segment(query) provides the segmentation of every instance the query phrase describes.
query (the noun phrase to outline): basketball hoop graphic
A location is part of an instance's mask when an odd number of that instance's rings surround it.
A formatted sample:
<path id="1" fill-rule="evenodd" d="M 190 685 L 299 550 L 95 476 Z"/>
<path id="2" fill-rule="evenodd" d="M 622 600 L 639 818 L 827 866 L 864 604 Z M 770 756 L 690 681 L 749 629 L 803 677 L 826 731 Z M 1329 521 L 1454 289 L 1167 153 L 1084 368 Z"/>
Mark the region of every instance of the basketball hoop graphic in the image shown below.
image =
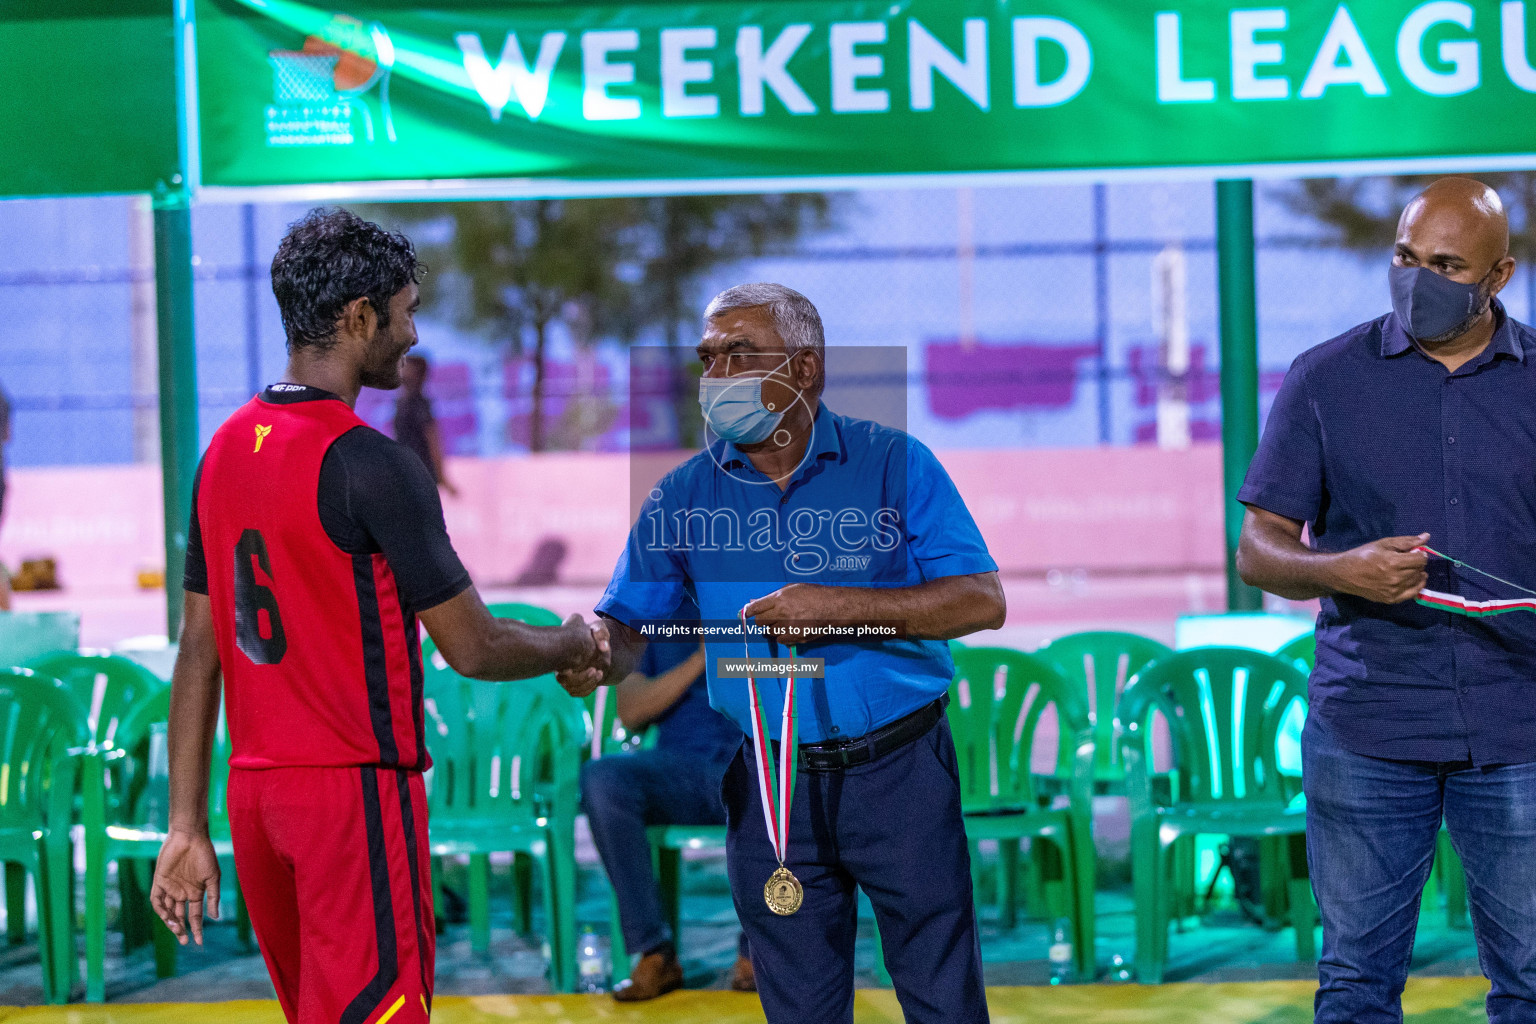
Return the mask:
<path id="1" fill-rule="evenodd" d="M 269 51 L 268 60 L 273 72 L 273 105 L 267 108 L 268 144 L 273 146 L 350 144 L 357 141 L 353 130 L 354 112 L 361 115 L 365 141 L 375 143 L 375 120 L 365 96 L 377 85 L 379 112 L 385 136 L 390 143 L 397 141 L 389 95 L 390 78 L 396 54 L 388 31 L 378 22 L 367 23 L 339 14 L 320 32 L 306 37 L 302 49 Z"/>

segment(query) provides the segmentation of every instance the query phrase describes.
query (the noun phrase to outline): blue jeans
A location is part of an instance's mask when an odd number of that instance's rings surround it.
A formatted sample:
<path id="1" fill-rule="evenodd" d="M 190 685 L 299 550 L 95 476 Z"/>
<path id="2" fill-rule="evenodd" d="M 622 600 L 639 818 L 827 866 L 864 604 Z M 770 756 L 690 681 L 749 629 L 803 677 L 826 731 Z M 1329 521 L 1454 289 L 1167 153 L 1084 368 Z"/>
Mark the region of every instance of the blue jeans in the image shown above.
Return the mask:
<path id="1" fill-rule="evenodd" d="M 1401 997 L 1411 958 L 1422 891 L 1432 866 L 1442 816 L 1464 867 L 1480 965 L 1492 984 L 1486 1006 L 1492 1024 L 1536 1023 L 1536 763 L 1475 768 L 1469 762 L 1441 763 L 1386 760 L 1349 753 L 1316 714 L 1309 716 L 1302 738 L 1309 869 L 1324 928 L 1314 1020 L 1358 1024 L 1402 1021 Z"/>
<path id="2" fill-rule="evenodd" d="M 664 917 L 646 829 L 652 825 L 724 825 L 727 817 L 721 798 L 721 780 L 735 750 L 699 751 L 658 747 L 629 754 L 606 756 L 584 764 L 581 777 L 582 799 L 596 846 L 616 896 L 625 944 L 630 954 L 651 952 L 676 939 Z"/>

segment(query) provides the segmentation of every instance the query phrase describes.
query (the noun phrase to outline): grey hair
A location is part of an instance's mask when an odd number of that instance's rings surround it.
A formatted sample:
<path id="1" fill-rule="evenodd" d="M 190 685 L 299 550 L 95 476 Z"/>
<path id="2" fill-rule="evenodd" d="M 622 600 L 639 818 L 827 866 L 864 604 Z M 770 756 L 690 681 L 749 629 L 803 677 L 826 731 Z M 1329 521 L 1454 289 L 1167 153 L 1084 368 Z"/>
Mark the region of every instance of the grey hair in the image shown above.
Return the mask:
<path id="1" fill-rule="evenodd" d="M 797 291 L 776 283 L 752 283 L 734 286 L 716 295 L 706 307 L 703 318 L 707 321 L 728 312 L 747 308 L 766 308 L 776 331 L 784 342 L 786 352 L 792 356 L 803 349 L 810 349 L 824 360 L 824 332 L 820 315 L 810 300 Z"/>

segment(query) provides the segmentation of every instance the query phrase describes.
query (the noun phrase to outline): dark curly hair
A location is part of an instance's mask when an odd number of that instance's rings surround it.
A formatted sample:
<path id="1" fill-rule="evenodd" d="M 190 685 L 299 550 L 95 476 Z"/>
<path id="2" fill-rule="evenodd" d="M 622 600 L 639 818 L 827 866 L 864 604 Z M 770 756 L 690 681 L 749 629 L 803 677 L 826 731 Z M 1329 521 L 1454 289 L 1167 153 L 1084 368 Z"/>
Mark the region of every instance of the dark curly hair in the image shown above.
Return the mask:
<path id="1" fill-rule="evenodd" d="M 308 346 L 324 351 L 335 344 L 336 324 L 347 304 L 360 297 L 367 298 L 376 312 L 381 327 L 389 326 L 389 300 L 427 269 L 418 259 L 411 241 L 402 234 L 393 233 L 346 210 L 316 208 L 293 224 L 279 245 L 271 267 L 272 285 L 286 333 L 289 352 Z"/>

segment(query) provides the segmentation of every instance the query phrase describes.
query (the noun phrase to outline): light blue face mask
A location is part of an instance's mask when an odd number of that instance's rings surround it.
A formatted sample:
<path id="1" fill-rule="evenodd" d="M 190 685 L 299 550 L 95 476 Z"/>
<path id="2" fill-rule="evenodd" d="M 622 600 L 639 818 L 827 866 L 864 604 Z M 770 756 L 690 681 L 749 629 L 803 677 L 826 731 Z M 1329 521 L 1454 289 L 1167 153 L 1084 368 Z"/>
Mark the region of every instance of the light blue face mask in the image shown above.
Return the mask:
<path id="1" fill-rule="evenodd" d="M 763 402 L 762 389 L 766 376 L 748 377 L 704 377 L 700 379 L 699 401 L 706 424 L 719 438 L 739 444 L 754 444 L 768 439 L 778 427 L 788 409 L 770 410 Z"/>

